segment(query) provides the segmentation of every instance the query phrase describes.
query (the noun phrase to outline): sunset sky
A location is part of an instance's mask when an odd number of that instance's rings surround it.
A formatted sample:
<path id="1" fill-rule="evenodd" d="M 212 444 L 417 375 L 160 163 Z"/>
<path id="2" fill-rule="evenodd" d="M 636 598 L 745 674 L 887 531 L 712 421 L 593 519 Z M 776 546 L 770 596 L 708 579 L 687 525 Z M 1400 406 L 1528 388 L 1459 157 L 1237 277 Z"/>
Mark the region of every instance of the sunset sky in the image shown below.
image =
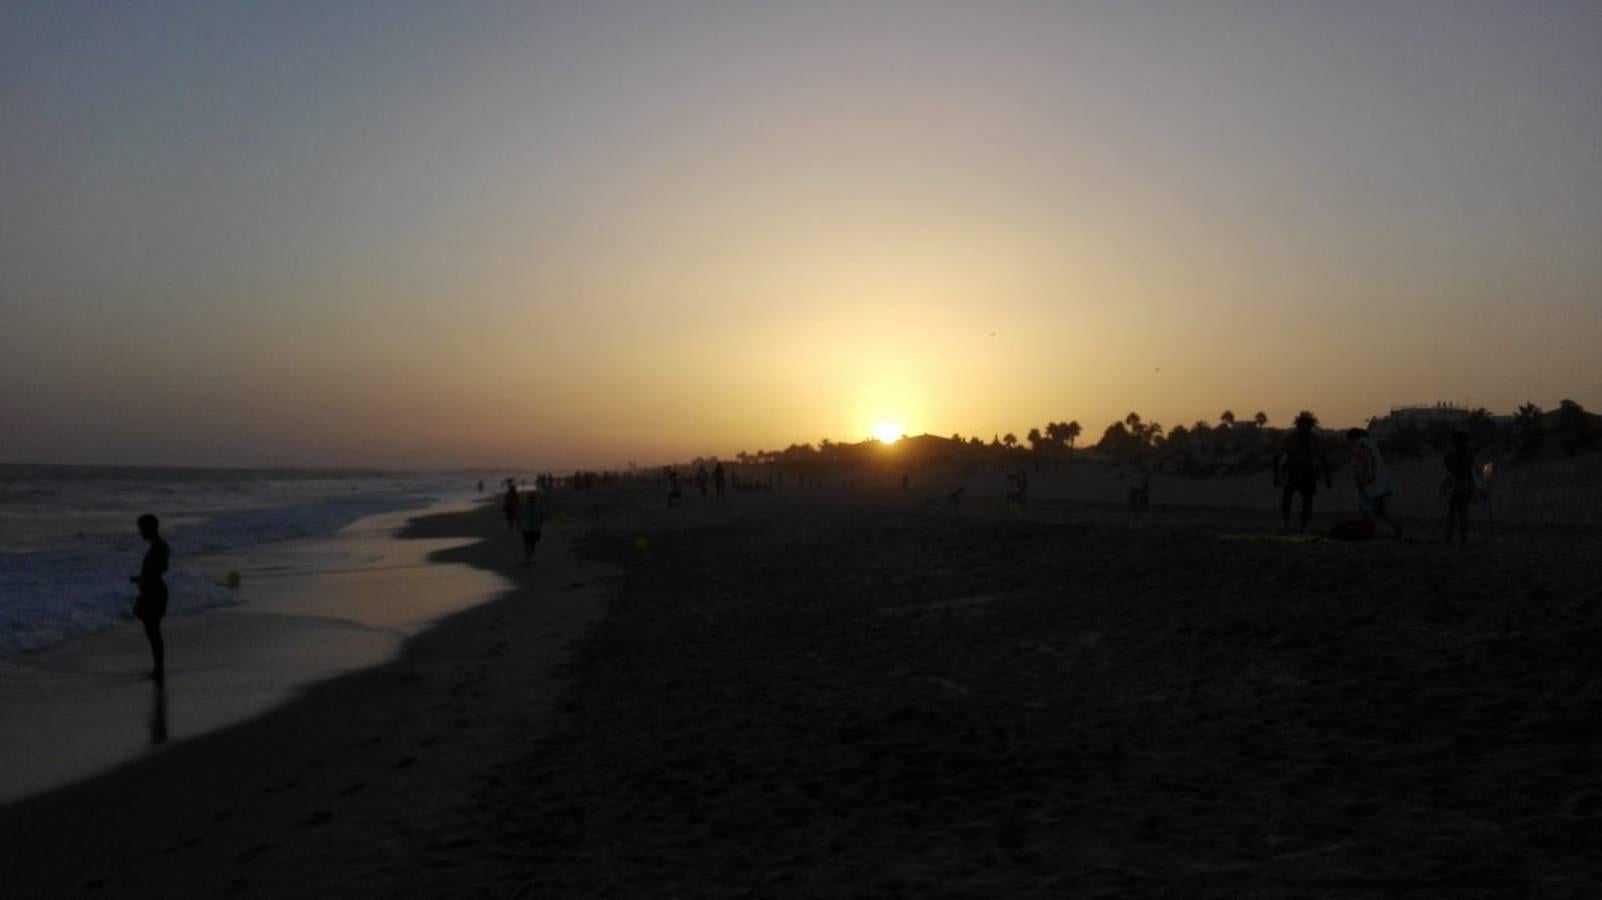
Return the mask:
<path id="1" fill-rule="evenodd" d="M 864 436 L 883 418 L 917 431 L 989 435 L 1074 417 L 1092 434 L 1132 409 L 1167 425 L 1263 410 L 1280 425 L 1304 405 L 1342 426 L 1402 403 L 1448 400 L 1508 410 L 1521 401 L 1602 403 L 1602 2 L 1064 2 L 586 3 L 8 3 L 0 11 L 0 461 L 229 465 L 535 466 L 616 465 Z"/>

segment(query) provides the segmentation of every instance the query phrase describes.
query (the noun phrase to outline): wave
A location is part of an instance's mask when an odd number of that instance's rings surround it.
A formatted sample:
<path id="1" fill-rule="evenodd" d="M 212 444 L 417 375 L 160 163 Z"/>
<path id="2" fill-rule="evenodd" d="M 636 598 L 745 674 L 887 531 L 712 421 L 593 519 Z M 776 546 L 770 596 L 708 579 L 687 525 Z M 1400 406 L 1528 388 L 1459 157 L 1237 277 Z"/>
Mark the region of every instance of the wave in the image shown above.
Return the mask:
<path id="1" fill-rule="evenodd" d="M 130 619 L 135 590 L 127 579 L 139 569 L 145 545 L 129 529 L 119 534 L 98 534 L 32 552 L 0 555 L 0 658 L 46 647 L 80 636 L 110 628 Z M 332 534 L 368 515 L 423 507 L 436 499 L 433 493 L 369 493 L 345 488 L 345 492 L 289 505 L 223 510 L 192 515 L 193 521 L 162 528 L 174 552 L 175 565 L 167 576 L 170 615 L 239 603 L 235 594 L 183 566 L 184 560 L 210 552 Z M 170 485 L 144 485 L 146 492 Z"/>

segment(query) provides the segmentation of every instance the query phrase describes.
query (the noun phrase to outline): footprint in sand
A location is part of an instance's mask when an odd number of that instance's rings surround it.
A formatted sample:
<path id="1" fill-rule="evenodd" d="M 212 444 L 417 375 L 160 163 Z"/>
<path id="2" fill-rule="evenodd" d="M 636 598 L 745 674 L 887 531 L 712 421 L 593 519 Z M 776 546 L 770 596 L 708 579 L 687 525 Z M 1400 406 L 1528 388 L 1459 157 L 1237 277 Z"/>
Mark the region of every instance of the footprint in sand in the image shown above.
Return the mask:
<path id="1" fill-rule="evenodd" d="M 395 764 L 394 768 L 399 769 L 405 769 L 413 766 L 416 762 L 415 757 L 408 756 L 401 759 Z"/>
<path id="2" fill-rule="evenodd" d="M 352 796 L 366 788 L 366 782 L 356 782 L 346 787 L 340 791 L 340 795 L 346 797 Z"/>
<path id="3" fill-rule="evenodd" d="M 301 823 L 304 825 L 314 827 L 326 824 L 332 820 L 333 816 L 332 812 L 328 810 L 315 810 Z"/>
<path id="4" fill-rule="evenodd" d="M 161 852 L 164 855 L 169 855 L 195 847 L 202 843 L 202 839 L 198 837 L 192 837 L 184 841 L 164 848 Z"/>
<path id="5" fill-rule="evenodd" d="M 235 857 L 236 862 L 243 863 L 250 862 L 274 846 L 270 843 L 262 843 L 255 846 L 240 853 Z"/>

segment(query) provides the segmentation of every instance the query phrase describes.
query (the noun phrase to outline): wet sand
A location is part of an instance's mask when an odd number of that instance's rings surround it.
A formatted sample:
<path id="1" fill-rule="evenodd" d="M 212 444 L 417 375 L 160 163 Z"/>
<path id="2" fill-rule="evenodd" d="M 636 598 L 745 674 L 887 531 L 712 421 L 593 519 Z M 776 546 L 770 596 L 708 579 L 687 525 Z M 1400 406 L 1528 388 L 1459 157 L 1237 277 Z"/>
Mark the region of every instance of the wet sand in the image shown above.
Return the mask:
<path id="1" fill-rule="evenodd" d="M 403 533 L 438 562 L 472 565 L 471 575 L 508 579 L 513 589 L 418 633 L 419 622 L 356 629 L 385 636 L 373 646 L 355 645 L 352 658 L 371 663 L 366 654 L 392 655 L 392 640 L 404 639 L 398 658 L 315 684 L 288 702 L 237 725 L 164 745 L 109 773 L 0 807 L 0 862 L 6 898 L 78 896 L 380 896 L 404 893 L 404 864 L 416 865 L 491 764 L 508 757 L 538 728 L 561 683 L 553 671 L 601 608 L 601 571 L 567 555 L 564 525 L 554 524 L 534 569 L 518 564 L 518 548 L 495 512 L 478 509 L 417 519 Z M 230 611 L 187 618 L 215 620 L 237 643 L 207 649 L 208 654 L 242 653 L 237 665 L 217 658 L 202 666 L 192 658 L 201 638 L 173 630 L 167 706 L 169 734 L 187 727 L 181 705 L 202 692 L 218 703 L 228 692 L 252 693 L 248 666 L 275 653 L 300 655 L 272 663 L 298 665 L 323 653 L 298 624 L 276 646 L 270 639 L 277 620 L 302 618 L 304 611 L 256 615 Z M 148 739 L 156 689 L 148 683 L 115 684 L 138 667 L 112 659 L 101 665 L 114 688 L 90 702 L 89 724 L 108 707 L 120 708 L 103 726 Z M 359 606 L 373 583 L 397 601 L 388 610 L 429 608 L 424 598 L 408 604 L 405 592 L 438 590 L 458 565 L 388 570 L 405 576 L 400 584 L 353 574 L 349 600 Z M 117 637 L 143 652 L 143 638 L 132 627 Z M 223 622 L 225 615 L 262 619 L 243 628 Z M 353 648 L 348 635 L 339 635 L 330 658 Z"/>
<path id="2" fill-rule="evenodd" d="M 148 682 L 149 651 L 140 629 L 133 623 L 45 650 L 0 660 L 0 721 L 7 724 L 8 737 L 0 746 L 0 804 L 105 771 L 167 743 L 176 742 L 248 719 L 284 702 L 308 685 L 394 658 L 403 640 L 445 615 L 491 599 L 511 584 L 480 567 L 429 563 L 429 554 L 464 543 L 468 539 L 398 540 L 393 536 L 416 512 L 372 515 L 329 537 L 285 542 L 183 561 L 186 567 L 220 583 L 229 570 L 242 573 L 237 606 L 168 617 L 162 625 L 168 648 L 168 679 L 163 691 Z M 459 502 L 440 506 L 441 511 L 471 508 Z"/>

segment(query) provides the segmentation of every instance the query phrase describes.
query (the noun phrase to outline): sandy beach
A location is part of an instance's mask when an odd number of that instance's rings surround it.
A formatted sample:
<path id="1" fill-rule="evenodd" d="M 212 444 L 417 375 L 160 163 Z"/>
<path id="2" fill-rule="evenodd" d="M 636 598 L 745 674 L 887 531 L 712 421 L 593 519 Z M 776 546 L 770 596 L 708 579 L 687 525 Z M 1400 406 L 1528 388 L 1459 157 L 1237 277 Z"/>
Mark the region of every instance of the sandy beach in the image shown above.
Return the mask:
<path id="1" fill-rule="evenodd" d="M 149 649 L 124 626 L 96 633 L 44 650 L 0 659 L 0 721 L 20 724 L 0 749 L 0 804 L 100 773 L 163 746 L 238 723 L 282 704 L 306 686 L 393 659 L 405 639 L 452 612 L 486 602 L 507 589 L 511 583 L 482 567 L 431 562 L 430 553 L 462 545 L 464 538 L 395 539 L 416 512 L 395 512 L 367 516 L 332 536 L 272 543 L 185 559 L 185 565 L 216 585 L 235 572 L 243 581 L 230 592 L 235 605 L 167 617 L 163 628 L 174 649 L 164 690 L 149 683 Z M 437 511 L 468 509 L 471 503 L 435 503 Z"/>
<path id="2" fill-rule="evenodd" d="M 510 591 L 451 616 L 432 629 L 399 628 L 402 651 L 392 661 L 320 682 L 284 705 L 280 696 L 246 696 L 233 702 L 273 707 L 267 713 L 201 736 L 178 740 L 182 708 L 214 678 L 227 690 L 250 692 L 251 654 L 297 652 L 291 663 L 318 657 L 318 641 L 299 628 L 271 641 L 273 615 L 243 631 L 205 620 L 241 614 L 230 610 L 174 620 L 169 639 L 175 664 L 168 683 L 172 742 L 104 775 L 0 807 L 0 860 L 6 897 L 123 896 L 381 896 L 405 893 L 405 873 L 424 859 L 472 788 L 539 727 L 559 687 L 552 669 L 567 657 L 571 643 L 600 611 L 599 568 L 574 561 L 565 551 L 564 526 L 556 523 L 537 568 L 524 569 L 497 513 L 475 509 L 418 519 L 401 533 L 422 548 L 452 546 L 423 554 L 447 564 L 413 570 L 385 587 L 388 615 L 405 619 L 430 605 L 406 593 L 444 589 L 432 569 L 442 570 L 452 591 L 459 587 L 461 563 L 513 585 Z M 96 710 L 121 702 L 125 708 L 102 729 L 119 735 L 131 728 L 141 744 L 154 717 L 153 687 L 128 677 L 128 683 L 93 705 Z M 390 641 L 349 640 L 350 626 L 337 626 L 343 672 L 391 655 Z M 100 664 L 128 668 L 142 647 L 134 628 L 104 636 L 128 645 L 128 657 Z M 356 577 L 344 599 L 359 604 L 372 575 Z M 233 635 L 238 645 L 206 644 L 209 630 Z M 207 696 L 216 715 L 231 713 L 224 697 Z M 236 651 L 244 655 L 229 664 L 217 658 Z M 200 651 L 213 660 L 203 667 L 193 661 Z"/>
<path id="3" fill-rule="evenodd" d="M 559 494 L 563 511 L 532 571 L 511 563 L 510 540 L 488 510 L 417 520 L 410 535 L 482 539 L 434 557 L 475 564 L 513 579 L 513 591 L 412 638 L 396 662 L 330 681 L 261 719 L 180 745 L 100 778 L 0 809 L 0 843 L 24 896 L 251 896 L 832 897 L 836 896 L 1583 897 L 1602 891 L 1602 786 L 1594 756 L 1601 675 L 1595 534 L 1509 526 L 1471 550 L 1397 542 L 1286 541 L 1267 531 L 1261 512 L 1199 509 L 1131 514 L 1102 505 L 1051 500 L 1018 512 L 997 501 L 950 506 L 892 493 L 818 491 L 692 499 L 670 510 L 651 486 Z"/>
<path id="4" fill-rule="evenodd" d="M 611 613 L 590 641 L 561 731 L 501 774 L 472 861 L 458 865 L 475 891 L 527 890 L 532 896 L 1206 896 L 1210 897 L 1589 896 L 1602 889 L 1593 849 L 1602 829 L 1602 790 L 1594 760 L 1602 672 L 1593 650 L 1599 614 L 1594 536 L 1508 535 L 1474 553 L 1401 543 L 1286 542 L 1261 533 L 1261 516 L 1134 516 L 1061 504 L 1017 514 L 995 506 L 959 509 L 861 497 L 830 502 L 798 498 L 618 522 L 587 537 L 585 550 L 628 571 Z"/>

